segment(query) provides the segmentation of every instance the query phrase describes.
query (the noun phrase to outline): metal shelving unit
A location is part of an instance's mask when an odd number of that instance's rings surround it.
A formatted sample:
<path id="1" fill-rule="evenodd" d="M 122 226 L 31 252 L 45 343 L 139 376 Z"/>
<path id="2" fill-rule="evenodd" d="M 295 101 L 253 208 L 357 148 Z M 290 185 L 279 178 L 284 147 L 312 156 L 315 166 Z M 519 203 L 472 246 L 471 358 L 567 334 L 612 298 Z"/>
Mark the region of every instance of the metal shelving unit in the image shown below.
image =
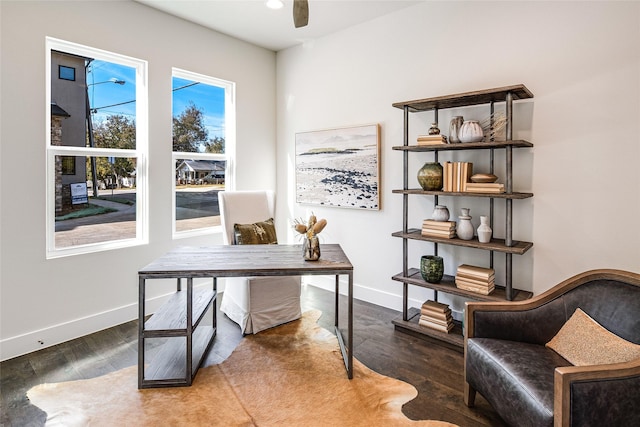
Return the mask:
<path id="1" fill-rule="evenodd" d="M 397 329 L 412 333 L 427 335 L 459 347 L 463 346 L 462 331 L 459 324 L 448 334 L 418 326 L 419 310 L 408 308 L 408 289 L 410 285 L 433 289 L 437 300 L 437 293 L 442 292 L 474 299 L 491 301 L 520 300 L 530 298 L 533 293 L 512 288 L 512 254 L 522 255 L 532 247 L 533 243 L 514 240 L 512 234 L 512 201 L 533 197 L 533 193 L 513 192 L 513 149 L 534 147 L 529 141 L 512 139 L 512 122 L 513 100 L 533 98 L 533 94 L 523 85 L 514 85 L 505 87 L 438 97 L 394 103 L 393 106 L 404 111 L 404 134 L 403 145 L 391 148 L 403 152 L 403 189 L 393 190 L 394 194 L 401 194 L 403 198 L 403 229 L 391 235 L 403 239 L 403 271 L 391 278 L 403 283 L 403 305 L 402 318 L 393 321 Z M 505 239 L 492 238 L 490 243 L 480 243 L 476 240 L 468 241 L 455 238 L 447 239 L 422 236 L 420 230 L 409 228 L 408 220 L 409 212 L 409 196 L 433 196 L 435 206 L 440 196 L 455 197 L 477 197 L 488 198 L 491 225 L 493 229 L 494 200 L 502 198 L 505 202 Z M 440 152 L 467 150 L 488 150 L 490 157 L 490 173 L 494 172 L 494 153 L 496 149 L 505 149 L 506 176 L 505 193 L 485 193 L 430 191 L 409 188 L 409 154 L 415 152 L 432 152 L 436 163 Z M 409 240 L 416 240 L 430 242 L 434 244 L 434 255 L 438 253 L 438 245 L 443 244 L 474 248 L 489 251 L 490 264 L 493 268 L 494 252 L 505 253 L 505 279 L 504 286 L 497 286 L 492 295 L 486 296 L 456 288 L 454 278 L 447 275 L 440 284 L 431 284 L 422 279 L 418 270 L 408 268 L 408 244 Z M 427 146 L 409 145 L 409 113 L 434 111 L 434 122 L 438 122 L 438 110 L 465 107 L 489 103 L 491 113 L 494 113 L 494 102 L 505 102 L 506 128 L 506 141 L 500 141 L 469 143 L 461 143 Z"/>

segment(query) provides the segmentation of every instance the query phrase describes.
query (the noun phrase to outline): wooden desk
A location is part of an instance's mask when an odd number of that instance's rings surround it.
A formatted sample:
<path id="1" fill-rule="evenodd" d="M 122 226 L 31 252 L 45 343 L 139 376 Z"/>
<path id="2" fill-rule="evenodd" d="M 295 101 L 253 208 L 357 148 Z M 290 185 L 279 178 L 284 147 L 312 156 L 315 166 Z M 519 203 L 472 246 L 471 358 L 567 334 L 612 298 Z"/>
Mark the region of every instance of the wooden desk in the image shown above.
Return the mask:
<path id="1" fill-rule="evenodd" d="M 353 266 L 338 244 L 326 244 L 321 246 L 321 258 L 317 261 L 303 261 L 301 245 L 224 245 L 204 247 L 184 247 L 173 250 L 139 270 L 139 327 L 138 360 L 138 388 L 190 385 L 212 343 L 216 333 L 216 316 L 215 303 L 217 296 L 217 279 L 223 277 L 325 275 L 335 275 L 335 328 L 349 380 L 353 377 Z M 146 279 L 177 279 L 177 293 L 145 322 L 145 303 Z M 149 366 L 145 366 L 145 339 L 186 337 L 186 346 L 180 343 L 160 352 Z M 346 346 L 342 332 L 339 328 L 339 275 L 348 275 L 348 309 Z M 193 278 L 213 278 L 213 289 L 193 289 Z M 212 325 L 200 325 L 202 319 L 213 307 Z M 182 279 L 186 279 L 187 286 L 186 295 L 182 288 Z M 146 376 L 144 370 L 153 371 L 152 375 Z"/>

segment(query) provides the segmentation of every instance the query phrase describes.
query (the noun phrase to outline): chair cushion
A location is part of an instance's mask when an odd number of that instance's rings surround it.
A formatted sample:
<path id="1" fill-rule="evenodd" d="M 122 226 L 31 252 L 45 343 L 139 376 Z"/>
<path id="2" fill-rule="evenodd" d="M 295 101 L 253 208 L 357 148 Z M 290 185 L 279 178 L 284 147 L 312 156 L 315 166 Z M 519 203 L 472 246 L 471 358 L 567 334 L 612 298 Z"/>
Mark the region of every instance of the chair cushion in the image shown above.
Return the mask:
<path id="1" fill-rule="evenodd" d="M 235 244 L 241 245 L 256 244 L 277 244 L 277 237 L 273 217 L 266 220 L 250 224 L 234 224 Z"/>
<path id="2" fill-rule="evenodd" d="M 576 366 L 583 366 L 626 362 L 640 358 L 640 345 L 628 342 L 603 327 L 589 316 L 579 307 L 560 330 L 546 345 Z"/>
<path id="3" fill-rule="evenodd" d="M 487 338 L 470 338 L 467 343 L 466 368 L 467 382 L 483 396 L 510 425 L 525 426 L 553 426 L 553 406 L 554 368 L 560 366 L 570 366 L 571 364 L 556 353 L 542 345 Z"/>

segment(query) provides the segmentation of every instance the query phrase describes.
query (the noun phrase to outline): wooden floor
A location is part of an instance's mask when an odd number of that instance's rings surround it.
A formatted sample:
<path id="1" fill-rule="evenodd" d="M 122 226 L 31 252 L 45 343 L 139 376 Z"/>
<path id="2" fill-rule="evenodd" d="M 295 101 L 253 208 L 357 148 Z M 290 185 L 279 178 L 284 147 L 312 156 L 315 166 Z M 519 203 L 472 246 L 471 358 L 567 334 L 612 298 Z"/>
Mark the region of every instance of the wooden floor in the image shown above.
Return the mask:
<path id="1" fill-rule="evenodd" d="M 414 420 L 429 419 L 443 420 L 462 426 L 506 426 L 480 394 L 476 399 L 476 407 L 469 409 L 463 404 L 463 355 L 458 351 L 444 347 L 437 343 L 395 331 L 391 321 L 398 316 L 398 312 L 367 303 L 354 300 L 354 356 L 368 367 L 380 373 L 412 384 L 418 391 L 418 396 L 403 406 L 404 415 Z M 1 397 L 0 426 L 43 426 L 47 415 L 29 403 L 25 393 L 35 385 L 47 382 L 58 382 L 95 377 L 126 367 L 137 364 L 137 321 L 132 321 L 109 329 L 0 363 Z M 204 364 L 216 364 L 227 358 L 242 338 L 239 328 L 223 315 L 218 315 L 218 334 Z M 317 309 L 324 312 L 319 323 L 329 330 L 333 329 L 334 294 L 306 284 L 302 293 L 302 310 Z M 345 314 L 341 308 L 341 318 L 346 319 Z"/>

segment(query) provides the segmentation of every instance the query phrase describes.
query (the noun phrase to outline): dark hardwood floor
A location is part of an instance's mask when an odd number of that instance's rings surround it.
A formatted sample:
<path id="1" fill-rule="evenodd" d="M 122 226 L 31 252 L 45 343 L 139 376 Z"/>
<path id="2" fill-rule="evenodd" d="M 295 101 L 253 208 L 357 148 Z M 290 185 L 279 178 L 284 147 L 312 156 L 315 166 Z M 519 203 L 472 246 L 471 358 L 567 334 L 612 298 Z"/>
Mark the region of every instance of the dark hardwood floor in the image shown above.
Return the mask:
<path id="1" fill-rule="evenodd" d="M 402 407 L 405 415 L 413 420 L 432 419 L 447 421 L 462 426 L 502 426 L 506 425 L 481 396 L 477 395 L 475 408 L 467 408 L 463 401 L 463 356 L 461 352 L 443 346 L 437 342 L 395 331 L 391 321 L 400 314 L 396 311 L 354 300 L 354 356 L 365 365 L 379 373 L 405 381 L 416 387 L 419 396 Z M 131 321 L 118 326 L 0 363 L 0 426 L 43 426 L 47 415 L 29 402 L 25 393 L 33 386 L 47 382 L 58 382 L 95 377 L 126 367 L 137 364 L 137 321 Z M 219 363 L 228 357 L 242 339 L 239 328 L 223 315 L 219 315 L 217 336 L 205 362 L 206 365 Z M 302 299 L 303 311 L 315 308 L 324 312 L 318 323 L 332 331 L 334 299 L 333 293 L 311 286 L 303 286 Z M 341 304 L 341 319 L 346 319 L 346 304 Z"/>

